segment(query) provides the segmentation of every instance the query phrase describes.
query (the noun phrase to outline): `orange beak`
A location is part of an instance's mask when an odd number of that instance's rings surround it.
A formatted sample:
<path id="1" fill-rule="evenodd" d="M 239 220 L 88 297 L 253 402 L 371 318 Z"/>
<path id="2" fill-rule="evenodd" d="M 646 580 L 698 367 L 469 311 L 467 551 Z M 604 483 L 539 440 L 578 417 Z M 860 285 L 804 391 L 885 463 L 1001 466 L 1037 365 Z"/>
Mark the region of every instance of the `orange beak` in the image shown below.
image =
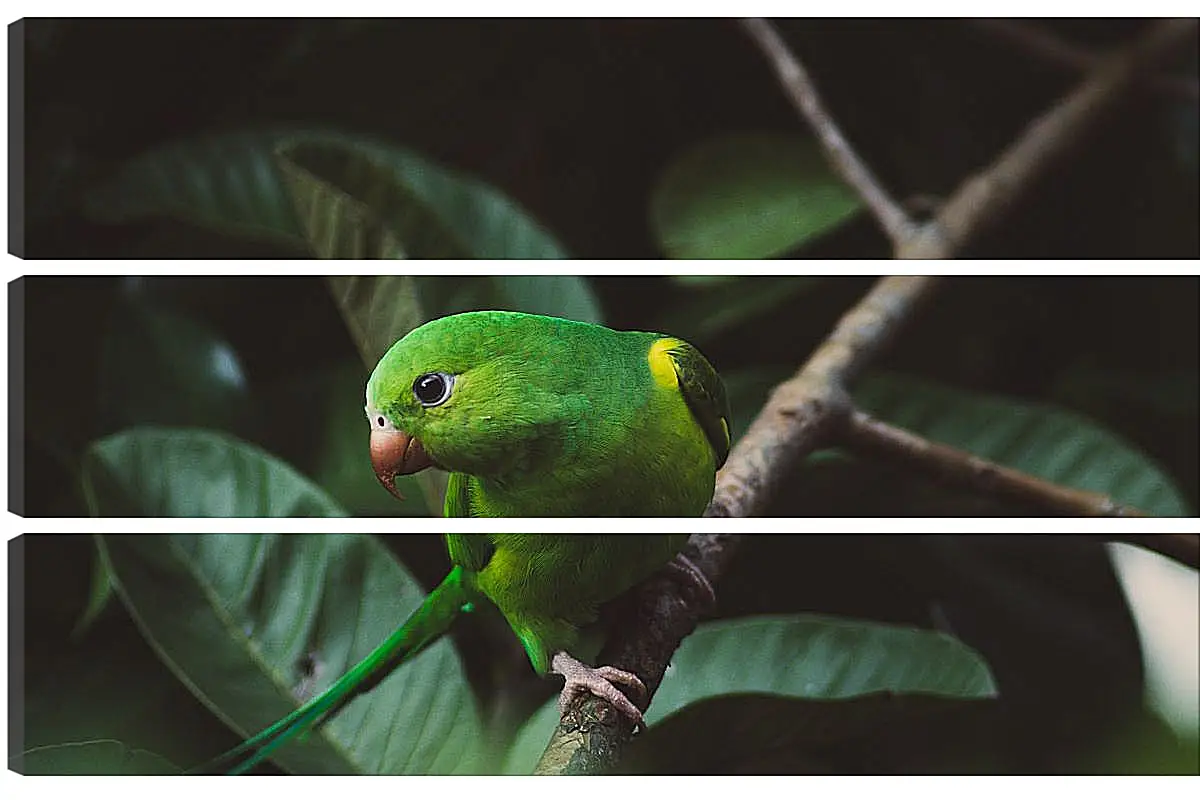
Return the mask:
<path id="1" fill-rule="evenodd" d="M 376 477 L 388 492 L 401 501 L 405 499 L 395 486 L 395 476 L 400 475 L 412 474 L 434 465 L 433 460 L 429 457 L 419 439 L 401 431 L 389 430 L 372 430 L 370 437 L 370 456 Z"/>

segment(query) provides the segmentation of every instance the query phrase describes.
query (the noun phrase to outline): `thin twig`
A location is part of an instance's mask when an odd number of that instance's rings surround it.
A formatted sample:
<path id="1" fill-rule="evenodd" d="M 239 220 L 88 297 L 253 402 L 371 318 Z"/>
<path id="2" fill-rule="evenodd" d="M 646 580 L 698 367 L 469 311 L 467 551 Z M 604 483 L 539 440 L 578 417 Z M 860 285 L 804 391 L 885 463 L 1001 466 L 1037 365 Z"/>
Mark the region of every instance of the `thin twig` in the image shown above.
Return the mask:
<path id="1" fill-rule="evenodd" d="M 889 195 L 841 133 L 821 101 L 809 74 L 768 21 L 760 19 L 744 20 L 743 26 L 768 58 L 793 105 L 815 130 L 835 170 L 855 189 L 888 234 L 897 258 L 949 258 L 955 255 L 987 226 L 996 222 L 1045 169 L 1093 127 L 1102 114 L 1112 108 L 1145 69 L 1171 49 L 1195 38 L 1197 19 L 1171 19 L 1158 21 L 1131 45 L 1097 62 L 1090 75 L 1078 88 L 1027 126 L 1021 135 L 986 168 L 965 180 L 927 223 L 915 224 Z"/>
<path id="2" fill-rule="evenodd" d="M 845 138 L 821 99 L 814 82 L 799 60 L 795 58 L 774 27 L 764 19 L 753 18 L 740 21 L 742 26 L 769 59 L 784 89 L 795 106 L 809 123 L 834 167 L 848 184 L 854 188 L 893 242 L 903 241 L 913 236 L 914 224 L 900 204 L 895 201 Z"/>
<path id="3" fill-rule="evenodd" d="M 1087 48 L 1063 39 L 1044 29 L 1021 21 L 1009 19 L 984 19 L 970 19 L 969 23 L 982 30 L 1010 41 L 1026 51 L 1052 62 L 1083 71 L 1091 70 L 1103 59 L 1103 55 L 1094 52 Z M 1200 100 L 1200 82 L 1178 75 L 1159 73 L 1139 77 L 1139 82 L 1158 92 L 1191 101 Z"/>
<path id="4" fill-rule="evenodd" d="M 919 469 L 948 484 L 964 487 L 982 493 L 1020 502 L 1056 515 L 1073 516 L 1144 516 L 1138 509 L 1118 504 L 1106 495 L 1057 485 L 954 448 L 930 441 L 908 431 L 892 426 L 856 409 L 848 416 L 843 443 L 853 450 Z"/>
<path id="5" fill-rule="evenodd" d="M 881 278 L 855 307 L 843 316 L 833 331 L 796 375 L 776 388 L 743 437 L 737 442 L 724 468 L 718 473 L 716 491 L 704 516 L 721 517 L 753 516 L 761 513 L 774 489 L 802 457 L 825 444 L 851 409 L 847 385 L 886 343 L 891 341 L 902 324 L 910 317 L 915 307 L 929 295 L 936 283 L 935 278 L 898 276 Z"/>
<path id="6" fill-rule="evenodd" d="M 1195 38 L 1197 19 L 1170 19 L 1156 22 L 1149 31 L 1128 47 L 1103 60 L 1080 86 L 1051 109 L 1030 123 L 1019 137 L 986 168 L 965 180 L 930 221 L 921 226 L 918 234 L 896 249 L 900 258 L 951 258 L 988 225 L 994 224 L 1049 165 L 1067 151 L 1108 111 L 1133 83 L 1137 74 L 1170 49 Z"/>

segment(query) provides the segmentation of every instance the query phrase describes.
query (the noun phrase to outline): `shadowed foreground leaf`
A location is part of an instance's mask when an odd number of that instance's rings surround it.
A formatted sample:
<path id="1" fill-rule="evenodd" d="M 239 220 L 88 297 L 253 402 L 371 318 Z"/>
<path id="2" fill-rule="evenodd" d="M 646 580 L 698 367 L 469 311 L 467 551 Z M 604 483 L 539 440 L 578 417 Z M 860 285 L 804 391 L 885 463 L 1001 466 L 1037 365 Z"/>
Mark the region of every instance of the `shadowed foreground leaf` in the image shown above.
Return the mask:
<path id="1" fill-rule="evenodd" d="M 374 537 L 363 535 L 165 535 L 103 535 L 102 542 L 123 600 L 161 657 L 206 705 L 243 736 L 259 731 L 332 683 L 388 636 L 424 598 L 426 592 Z M 288 771 L 304 774 L 447 774 L 476 770 L 483 743 L 473 697 L 452 644 L 445 639 L 403 666 L 365 697 L 350 704 L 330 723 L 277 751 L 272 760 Z"/>
<path id="2" fill-rule="evenodd" d="M 345 512 L 317 486 L 282 461 L 256 447 L 226 435 L 203 430 L 147 428 L 134 428 L 94 442 L 85 453 L 82 480 L 92 515 L 100 516 L 226 517 L 345 516 Z"/>
<path id="3" fill-rule="evenodd" d="M 316 253 L 345 255 L 349 246 L 360 248 L 363 255 L 421 255 L 424 247 L 431 246 L 441 255 L 460 254 L 476 258 L 560 258 L 566 255 L 554 238 L 515 203 L 484 183 L 449 170 L 412 151 L 370 137 L 315 130 L 263 130 L 220 134 L 177 141 L 129 159 L 111 178 L 95 187 L 85 198 L 86 213 L 99 222 L 123 223 L 148 218 L 167 217 L 232 234 L 278 242 L 308 251 L 309 230 L 322 232 Z M 337 212 L 332 219 L 303 221 L 276 154 L 281 146 L 300 157 L 302 173 L 320 178 L 326 185 L 322 202 L 314 204 L 305 192 L 300 207 L 306 212 L 329 214 L 336 194 L 355 199 L 358 211 Z M 391 236 L 346 227 L 349 219 L 396 217 Z M 431 219 L 448 235 L 429 238 L 420 226 Z M 372 202 L 382 203 L 380 209 L 370 208 Z M 301 181 L 311 191 L 313 182 Z"/>

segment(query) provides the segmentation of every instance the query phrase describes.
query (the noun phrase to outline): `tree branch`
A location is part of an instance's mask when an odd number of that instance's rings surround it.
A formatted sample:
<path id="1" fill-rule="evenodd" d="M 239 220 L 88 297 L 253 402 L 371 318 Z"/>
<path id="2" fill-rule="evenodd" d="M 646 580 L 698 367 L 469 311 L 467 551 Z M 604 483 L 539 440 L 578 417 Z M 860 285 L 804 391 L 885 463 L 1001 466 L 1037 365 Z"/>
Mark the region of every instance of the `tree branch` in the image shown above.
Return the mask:
<path id="1" fill-rule="evenodd" d="M 922 455 L 922 464 L 960 463 L 964 482 L 1047 504 L 1066 513 L 1124 511 L 1109 499 L 1054 486 L 930 442 L 916 448 L 903 432 L 874 421 L 852 408 L 847 385 L 892 338 L 936 283 L 929 277 L 886 277 L 849 311 L 794 377 L 777 386 L 746 434 L 740 439 L 717 478 L 715 492 L 705 517 L 750 516 L 761 512 L 777 485 L 802 457 L 848 431 L 858 444 L 870 443 L 882 452 Z M 1067 148 L 1120 95 L 1139 69 L 1195 30 L 1195 19 L 1160 22 L 1132 47 L 1102 62 L 1082 86 L 1037 121 L 987 169 L 968 180 L 928 223 L 916 226 L 849 145 L 823 105 L 811 79 L 768 21 L 748 20 L 742 24 L 769 59 L 792 102 L 812 126 L 836 170 L 858 192 L 891 239 L 899 257 L 948 257 L 957 251 L 988 222 L 1001 214 L 1044 167 Z M 697 624 L 704 610 L 701 601 L 667 576 L 656 576 L 634 592 L 634 610 L 600 654 L 599 662 L 638 674 L 647 687 L 646 708 L 661 682 L 672 654 Z M 575 700 L 565 711 L 537 767 L 536 774 L 597 774 L 615 766 L 632 735 L 631 725 L 605 701 L 589 695 Z M 719 579 L 741 540 L 734 534 L 692 535 L 688 545 L 693 560 L 713 585 Z"/>
<path id="2" fill-rule="evenodd" d="M 967 179 L 916 236 L 896 249 L 901 258 L 949 258 L 955 255 L 986 226 L 995 223 L 1046 168 L 1064 153 L 1109 110 L 1133 83 L 1136 76 L 1168 50 L 1195 37 L 1197 19 L 1169 19 L 1155 22 L 1147 33 L 1123 50 L 1103 60 L 1080 86 L 1051 109 L 1030 123 L 1019 137 L 986 168 Z"/>
<path id="3" fill-rule="evenodd" d="M 919 304 L 928 297 L 937 281 L 926 277 L 887 277 L 880 279 L 855 307 L 844 315 L 828 338 L 818 347 L 795 377 L 777 387 L 753 424 L 732 451 L 724 468 L 718 474 L 715 495 L 704 516 L 748 516 L 761 511 L 778 481 L 803 456 L 822 444 L 851 410 L 845 386 L 890 341 Z M 702 598 L 689 596 L 684 587 L 667 576 L 657 576 L 636 590 L 634 606 L 599 656 L 598 662 L 636 673 L 648 687 L 647 708 L 680 641 L 692 632 L 705 610 Z M 615 766 L 632 735 L 632 727 L 607 702 L 589 695 L 576 700 L 565 710 L 534 774 L 597 774 Z M 692 534 L 685 552 L 715 586 L 736 552 L 742 536 L 735 534 Z"/>
<path id="4" fill-rule="evenodd" d="M 1010 41 L 1026 51 L 1043 59 L 1082 71 L 1087 71 L 1097 66 L 1104 57 L 1089 49 L 1063 39 L 1046 30 L 1018 20 L 980 18 L 967 21 L 977 28 Z M 1200 99 L 1200 84 L 1195 80 L 1172 74 L 1154 74 L 1140 77 L 1139 82 L 1156 91 L 1194 102 Z"/>
<path id="5" fill-rule="evenodd" d="M 853 450 L 919 469 L 948 484 L 963 487 L 980 493 L 1023 503 L 1056 515 L 1073 516 L 1145 516 L 1135 508 L 1118 504 L 1106 495 L 1057 485 L 954 448 L 930 441 L 908 431 L 892 426 L 856 409 L 848 416 L 843 443 Z"/>
<path id="6" fill-rule="evenodd" d="M 1144 69 L 1173 48 L 1195 38 L 1197 19 L 1172 19 L 1156 21 L 1136 42 L 1113 55 L 1097 60 L 1088 78 L 1075 90 L 1027 126 L 1021 135 L 987 167 L 964 181 L 927 223 L 914 224 L 884 189 L 844 137 L 821 101 L 811 78 L 769 21 L 751 18 L 742 25 L 769 60 L 794 107 L 807 120 L 817 134 L 834 169 L 857 191 L 892 241 L 894 255 L 899 258 L 951 258 L 987 226 L 996 222 L 1045 169 L 1072 146 L 1122 97 Z"/>
<path id="7" fill-rule="evenodd" d="M 678 581 L 666 575 L 657 575 L 636 589 L 631 606 L 598 657 L 598 662 L 636 673 L 647 687 L 647 696 L 641 706 L 644 711 L 661 683 L 671 658 L 684 638 L 692 632 L 706 610 L 705 599 L 693 595 Z M 563 715 L 534 772 L 538 775 L 576 775 L 605 773 L 617 764 L 633 734 L 631 724 L 606 701 L 591 695 L 585 695 L 570 705 Z M 714 586 L 727 569 L 741 542 L 740 534 L 692 534 L 684 551 Z"/>
<path id="8" fill-rule="evenodd" d="M 844 440 L 852 447 L 913 463 L 956 483 L 1037 504 L 1063 514 L 1137 514 L 1100 495 L 1054 485 L 921 438 L 880 422 L 852 407 L 847 384 L 888 344 L 937 284 L 929 277 L 884 277 L 840 321 L 794 377 L 777 386 L 745 435 L 736 444 L 718 475 L 713 499 L 704 515 L 709 517 L 750 516 L 761 512 L 780 480 L 803 456 L 828 443 Z M 660 685 L 671 657 L 707 611 L 706 600 L 664 571 L 634 590 L 630 604 L 597 661 L 638 675 L 648 690 L 639 706 L 645 711 Z M 633 735 L 632 725 L 605 700 L 586 694 L 574 700 L 564 712 L 535 770 L 535 775 L 598 774 L 613 769 Z M 725 573 L 742 540 L 739 534 L 692 534 L 685 551 L 714 587 Z M 1165 536 L 1136 537 L 1160 552 L 1183 552 L 1200 547 L 1200 542 L 1174 541 Z"/>
<path id="9" fill-rule="evenodd" d="M 750 427 L 734 447 L 724 468 L 718 473 L 715 494 L 704 516 L 712 517 L 753 516 L 760 513 L 777 485 L 804 456 L 826 444 L 852 410 L 847 389 L 850 381 L 890 341 L 919 304 L 930 294 L 937 282 L 933 277 L 882 277 L 856 306 L 844 315 L 833 331 L 794 377 L 776 387 Z"/>
<path id="10" fill-rule="evenodd" d="M 809 123 L 831 162 L 841 176 L 858 194 L 893 242 L 904 241 L 913 235 L 915 226 L 901 205 L 892 198 L 845 138 L 824 105 L 813 81 L 799 60 L 795 58 L 774 27 L 764 19 L 750 18 L 741 21 L 742 26 L 772 63 L 778 78 L 793 104 Z"/>

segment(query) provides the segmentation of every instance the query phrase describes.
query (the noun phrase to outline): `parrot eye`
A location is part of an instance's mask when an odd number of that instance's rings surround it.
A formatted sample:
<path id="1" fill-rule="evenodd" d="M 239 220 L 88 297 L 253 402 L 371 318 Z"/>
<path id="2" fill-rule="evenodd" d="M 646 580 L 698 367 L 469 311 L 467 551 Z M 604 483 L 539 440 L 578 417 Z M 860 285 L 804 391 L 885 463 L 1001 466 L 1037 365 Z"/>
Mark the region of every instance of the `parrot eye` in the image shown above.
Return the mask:
<path id="1" fill-rule="evenodd" d="M 413 394 L 423 407 L 431 407 L 441 405 L 449 398 L 454 382 L 453 376 L 439 372 L 422 374 L 413 382 Z"/>

